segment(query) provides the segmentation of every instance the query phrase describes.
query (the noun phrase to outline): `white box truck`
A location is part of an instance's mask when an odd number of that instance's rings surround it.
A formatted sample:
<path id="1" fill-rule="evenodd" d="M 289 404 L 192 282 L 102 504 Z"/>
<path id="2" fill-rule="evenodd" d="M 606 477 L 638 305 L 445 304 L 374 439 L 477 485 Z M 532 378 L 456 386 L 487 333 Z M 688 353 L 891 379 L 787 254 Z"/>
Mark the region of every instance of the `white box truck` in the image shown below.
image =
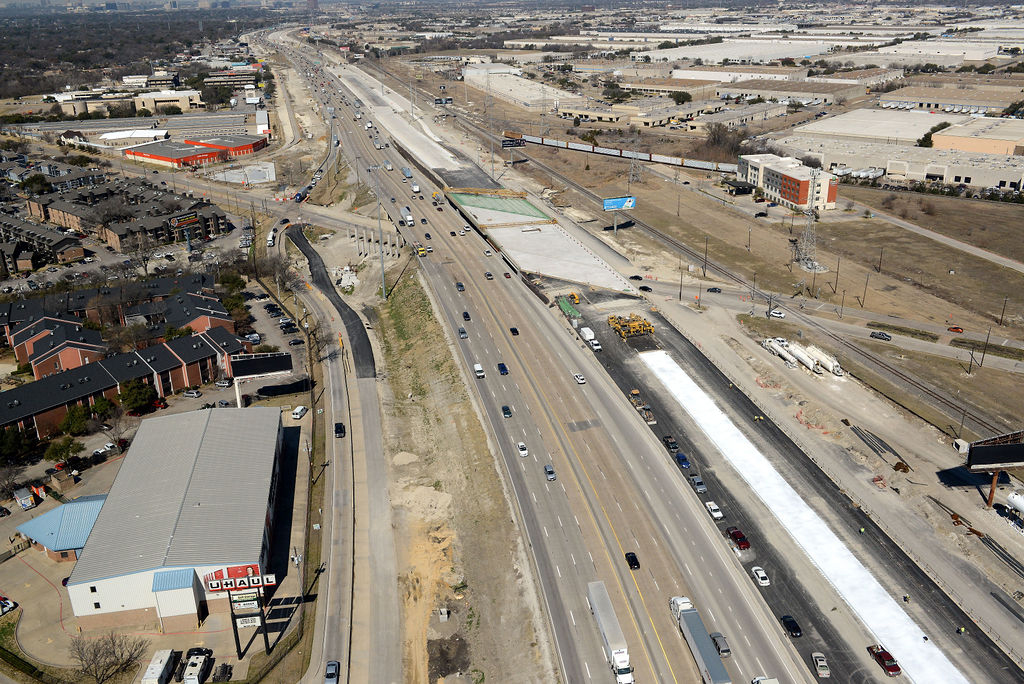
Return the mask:
<path id="1" fill-rule="evenodd" d="M 597 622 L 602 639 L 602 645 L 611 670 L 615 675 L 617 684 L 632 684 L 634 680 L 630 663 L 627 645 L 616 617 L 606 587 L 602 581 L 588 583 L 588 603 Z"/>
<path id="2" fill-rule="evenodd" d="M 602 347 L 600 343 L 596 338 L 594 331 L 588 327 L 582 327 L 579 332 L 581 336 L 594 351 L 601 351 Z"/>
<path id="3" fill-rule="evenodd" d="M 698 613 L 688 597 L 672 597 L 670 601 L 670 609 L 690 649 L 702 678 L 703 684 L 731 684 L 731 680 L 713 643 Z"/>
<path id="4" fill-rule="evenodd" d="M 173 661 L 172 652 L 169 648 L 165 650 L 157 651 L 153 656 L 141 680 L 140 684 L 167 684 L 170 680 L 173 673 Z"/>
<path id="5" fill-rule="evenodd" d="M 420 187 L 417 182 L 412 182 L 411 187 L 412 192 L 415 193 L 419 193 L 420 191 Z"/>
<path id="6" fill-rule="evenodd" d="M 475 376 L 479 379 L 485 378 L 485 373 L 483 368 L 481 364 L 478 363 L 473 365 Z"/>

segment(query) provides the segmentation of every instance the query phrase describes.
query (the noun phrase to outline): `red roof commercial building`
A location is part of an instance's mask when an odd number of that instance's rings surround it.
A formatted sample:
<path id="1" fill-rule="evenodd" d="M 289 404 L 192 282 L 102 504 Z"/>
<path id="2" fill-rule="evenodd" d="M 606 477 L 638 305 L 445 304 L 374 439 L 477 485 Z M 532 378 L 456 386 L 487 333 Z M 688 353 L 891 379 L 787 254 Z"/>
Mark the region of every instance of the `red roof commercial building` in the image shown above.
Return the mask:
<path id="1" fill-rule="evenodd" d="M 200 166 L 223 161 L 229 158 L 229 154 L 221 149 L 197 146 L 189 143 L 166 141 L 159 141 L 124 149 L 124 155 L 142 161 L 176 168 Z"/>
<path id="2" fill-rule="evenodd" d="M 237 134 L 202 140 L 191 140 L 187 139 L 183 142 L 191 145 L 225 151 L 231 157 L 245 156 L 259 151 L 267 146 L 267 138 L 264 136 Z"/>

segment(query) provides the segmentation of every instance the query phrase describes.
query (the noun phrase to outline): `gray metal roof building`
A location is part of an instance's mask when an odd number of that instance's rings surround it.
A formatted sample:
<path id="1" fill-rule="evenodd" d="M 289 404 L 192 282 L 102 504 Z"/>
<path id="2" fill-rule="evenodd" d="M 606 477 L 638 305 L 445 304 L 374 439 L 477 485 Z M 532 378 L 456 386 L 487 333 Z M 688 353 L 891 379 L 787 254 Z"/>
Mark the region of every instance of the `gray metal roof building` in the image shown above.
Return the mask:
<path id="1" fill-rule="evenodd" d="M 266 572 L 282 432 L 280 408 L 256 407 L 244 409 L 210 409 L 148 419 L 142 424 L 119 471 L 67 585 L 76 617 L 93 627 L 138 623 L 143 617 L 166 619 L 185 616 L 193 621 L 201 603 L 211 601 L 202 582 L 205 574 L 232 566 L 256 564 Z M 168 571 L 174 571 L 176 580 L 171 590 L 185 592 L 172 602 L 156 595 Z M 182 570 L 192 570 L 190 582 L 177 581 Z"/>

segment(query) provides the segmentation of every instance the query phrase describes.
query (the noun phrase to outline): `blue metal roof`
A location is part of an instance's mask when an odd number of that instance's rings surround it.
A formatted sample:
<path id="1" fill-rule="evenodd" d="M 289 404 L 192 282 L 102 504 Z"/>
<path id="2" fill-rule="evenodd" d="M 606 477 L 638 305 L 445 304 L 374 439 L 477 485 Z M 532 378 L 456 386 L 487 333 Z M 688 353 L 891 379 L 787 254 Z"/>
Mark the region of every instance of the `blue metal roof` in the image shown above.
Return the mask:
<path id="1" fill-rule="evenodd" d="M 155 572 L 153 576 L 152 591 L 157 592 L 189 588 L 193 586 L 193 580 L 195 576 L 195 572 L 193 568 L 179 568 L 181 569 L 164 570 Z"/>
<path id="2" fill-rule="evenodd" d="M 18 526 L 17 531 L 52 551 L 80 550 L 84 547 L 107 495 L 94 495 L 77 498 Z"/>

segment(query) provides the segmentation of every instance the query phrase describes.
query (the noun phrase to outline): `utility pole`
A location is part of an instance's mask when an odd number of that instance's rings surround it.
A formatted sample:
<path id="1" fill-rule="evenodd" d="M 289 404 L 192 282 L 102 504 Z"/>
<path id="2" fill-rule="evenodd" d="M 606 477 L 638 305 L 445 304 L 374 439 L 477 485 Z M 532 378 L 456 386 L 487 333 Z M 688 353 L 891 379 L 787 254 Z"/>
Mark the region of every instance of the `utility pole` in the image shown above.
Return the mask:
<path id="1" fill-rule="evenodd" d="M 1003 325 L 1003 322 L 1008 296 L 1004 296 L 1004 300 L 998 324 L 1001 326 Z"/>
<path id="2" fill-rule="evenodd" d="M 705 245 L 703 267 L 703 274 L 705 278 L 707 273 L 708 251 L 708 236 L 705 236 Z"/>
<path id="3" fill-rule="evenodd" d="M 989 343 L 991 332 L 991 327 L 989 327 L 982 353 L 982 356 L 978 366 L 982 367 L 984 364 L 985 356 L 987 351 L 987 347 Z"/>
<path id="4" fill-rule="evenodd" d="M 835 281 L 833 285 L 833 290 L 834 294 L 837 292 L 838 282 L 840 272 L 841 256 L 837 256 L 837 261 L 836 274 Z"/>
<path id="5" fill-rule="evenodd" d="M 681 263 L 681 256 L 679 259 L 679 263 L 678 267 L 679 271 L 679 288 L 678 301 L 682 302 L 681 301 L 683 288 L 683 273 Z"/>
<path id="6" fill-rule="evenodd" d="M 861 308 L 865 307 L 866 299 L 866 293 L 870 276 L 869 272 L 866 277 L 863 295 L 861 299 Z"/>
<path id="7" fill-rule="evenodd" d="M 877 269 L 878 273 L 881 273 L 882 265 L 882 259 L 884 252 L 884 247 L 881 247 L 880 250 L 878 265 Z"/>
<path id="8" fill-rule="evenodd" d="M 845 300 L 846 290 L 844 289 L 842 294 L 841 305 L 840 309 L 839 318 L 842 319 L 845 302 Z"/>

